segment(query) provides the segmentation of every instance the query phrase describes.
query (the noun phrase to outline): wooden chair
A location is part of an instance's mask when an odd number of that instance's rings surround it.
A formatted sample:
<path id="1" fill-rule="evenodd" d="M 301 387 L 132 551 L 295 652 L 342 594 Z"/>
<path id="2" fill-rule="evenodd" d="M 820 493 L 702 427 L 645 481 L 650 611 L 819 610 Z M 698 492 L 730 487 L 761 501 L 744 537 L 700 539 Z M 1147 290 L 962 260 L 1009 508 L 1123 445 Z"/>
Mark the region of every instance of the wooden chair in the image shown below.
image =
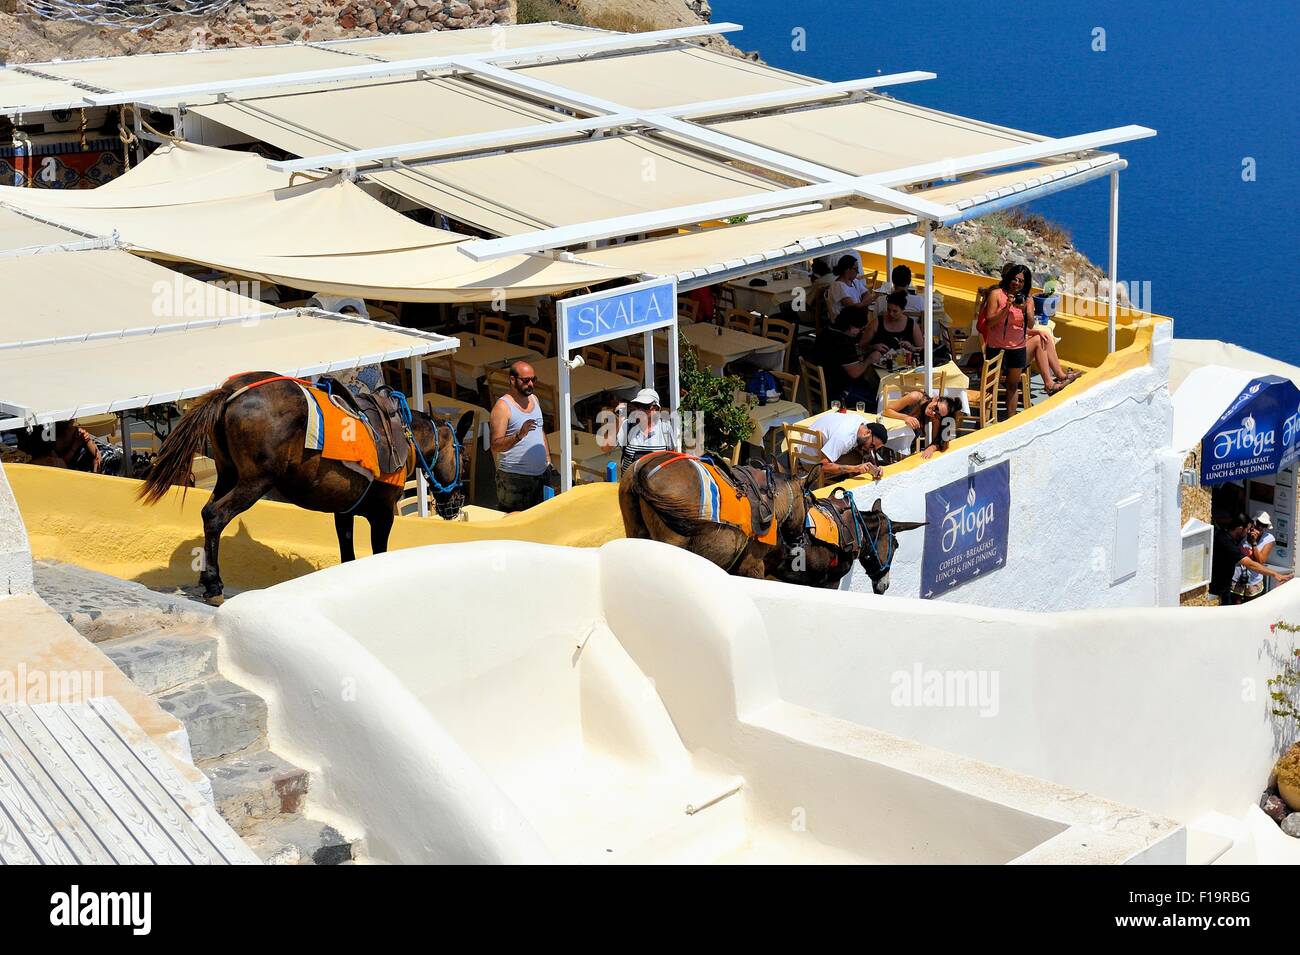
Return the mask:
<path id="1" fill-rule="evenodd" d="M 438 392 L 455 398 L 470 397 L 475 401 L 479 400 L 478 394 L 461 383 L 463 380 L 471 380 L 470 367 L 464 363 L 457 362 L 452 355 L 428 358 L 424 361 L 426 393 Z M 402 366 L 395 371 L 399 382 L 393 386 L 409 396 L 413 393 L 409 372 Z"/>
<path id="2" fill-rule="evenodd" d="M 478 334 L 484 337 L 504 342 L 508 341 L 508 336 L 510 325 L 508 320 L 498 316 L 485 315 L 480 318 L 478 329 Z"/>
<path id="3" fill-rule="evenodd" d="M 760 322 L 760 317 L 750 312 L 732 308 L 726 314 L 724 326 L 733 330 L 749 334 L 755 334 Z"/>
<path id="4" fill-rule="evenodd" d="M 679 320 L 685 322 L 695 322 L 699 320 L 699 303 L 695 299 L 683 298 L 679 297 L 677 300 L 677 311 Z"/>
<path id="5" fill-rule="evenodd" d="M 639 383 L 644 382 L 645 372 L 645 364 L 643 358 L 628 355 L 613 354 L 610 359 L 610 371 L 615 374 L 621 375 Z"/>
<path id="6" fill-rule="evenodd" d="M 822 461 L 823 435 L 815 429 L 789 424 L 783 424 L 781 430 L 790 473 L 797 474 L 811 469 Z M 820 476 L 816 486 L 821 487 Z"/>
<path id="7" fill-rule="evenodd" d="M 488 397 L 488 408 L 495 407 L 496 402 L 511 390 L 509 374 L 508 369 L 489 369 L 484 378 L 485 385 Z"/>
<path id="8" fill-rule="evenodd" d="M 799 358 L 801 374 L 800 376 L 804 383 L 808 399 L 807 406 L 811 414 L 820 414 L 829 408 L 828 392 L 823 369 L 804 358 Z"/>
<path id="9" fill-rule="evenodd" d="M 791 347 L 795 339 L 796 327 L 794 323 L 780 318 L 767 317 L 762 320 L 761 331 L 761 337 L 780 342 L 786 346 L 782 354 L 781 369 L 786 369 L 789 365 L 791 353 Z"/>
<path id="10" fill-rule="evenodd" d="M 968 399 L 972 413 L 969 419 L 974 426 L 970 429 L 984 428 L 997 421 L 998 393 L 1002 373 L 1003 353 L 999 352 L 995 358 L 986 360 L 981 370 L 979 389 L 968 391 Z"/>
<path id="11" fill-rule="evenodd" d="M 604 370 L 610 370 L 610 352 L 603 348 L 598 346 L 586 346 L 581 349 L 579 353 L 583 358 L 586 365 Z"/>
<path id="12" fill-rule="evenodd" d="M 558 426 L 558 400 L 556 389 L 551 385 L 538 381 L 535 385 L 534 393 L 539 402 L 543 417 L 544 427 L 547 432 L 554 431 Z"/>
<path id="13" fill-rule="evenodd" d="M 736 307 L 734 291 L 730 285 L 724 283 L 718 287 L 715 297 L 715 315 L 706 320 L 717 322 L 719 317 L 728 315 Z"/>
<path id="14" fill-rule="evenodd" d="M 397 503 L 397 515 L 402 516 L 414 516 L 419 514 L 418 479 L 412 479 L 404 483 L 402 494 Z"/>
<path id="15" fill-rule="evenodd" d="M 879 270 L 870 270 L 872 271 L 862 273 L 861 276 L 869 294 L 874 294 L 876 290 L 880 287 L 881 283 Z"/>
<path id="16" fill-rule="evenodd" d="M 530 325 L 524 329 L 522 345 L 531 349 L 546 357 L 551 357 L 552 334 L 542 327 Z"/>
<path id="17" fill-rule="evenodd" d="M 799 375 L 794 375 L 779 371 L 770 372 L 777 381 L 782 394 L 783 399 L 792 402 L 797 402 L 798 389 L 801 379 Z"/>

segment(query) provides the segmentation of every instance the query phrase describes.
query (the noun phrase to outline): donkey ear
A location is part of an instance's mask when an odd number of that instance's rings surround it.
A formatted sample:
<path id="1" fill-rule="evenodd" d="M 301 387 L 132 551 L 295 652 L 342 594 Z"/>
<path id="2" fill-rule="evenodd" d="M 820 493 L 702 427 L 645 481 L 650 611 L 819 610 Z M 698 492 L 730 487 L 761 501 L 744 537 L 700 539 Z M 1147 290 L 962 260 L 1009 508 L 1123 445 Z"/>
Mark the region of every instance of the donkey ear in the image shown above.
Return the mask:
<path id="1" fill-rule="evenodd" d="M 454 428 L 458 443 L 463 444 L 473 422 L 475 412 L 471 411 L 465 411 Z"/>
<path id="2" fill-rule="evenodd" d="M 901 532 L 915 529 L 926 526 L 929 522 L 925 521 L 920 521 L 918 522 L 894 522 L 892 526 L 895 532 Z"/>
<path id="3" fill-rule="evenodd" d="M 821 477 L 822 467 L 821 463 L 817 463 L 811 467 L 802 479 L 802 485 L 805 493 L 816 487 Z"/>
<path id="4" fill-rule="evenodd" d="M 882 498 L 877 498 L 872 507 L 871 511 L 875 513 L 882 513 Z"/>

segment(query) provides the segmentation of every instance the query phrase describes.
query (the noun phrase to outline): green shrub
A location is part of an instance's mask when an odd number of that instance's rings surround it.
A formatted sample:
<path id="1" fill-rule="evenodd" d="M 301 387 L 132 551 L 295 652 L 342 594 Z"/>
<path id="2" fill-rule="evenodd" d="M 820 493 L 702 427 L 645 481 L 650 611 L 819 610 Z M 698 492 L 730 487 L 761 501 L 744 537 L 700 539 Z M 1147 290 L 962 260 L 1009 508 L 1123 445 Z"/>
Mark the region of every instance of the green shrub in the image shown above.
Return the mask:
<path id="1" fill-rule="evenodd" d="M 583 25 L 585 23 L 575 10 L 555 0 L 518 0 L 517 9 L 517 24 L 554 22 Z"/>
<path id="2" fill-rule="evenodd" d="M 702 364 L 694 347 L 683 337 L 679 337 L 679 354 L 681 401 L 680 411 L 684 419 L 689 412 L 700 412 L 704 423 L 704 448 L 725 455 L 739 442 L 746 440 L 752 432 L 754 426 L 745 406 L 736 402 L 735 393 L 744 388 L 744 381 L 736 375 L 716 376 L 707 366 Z"/>
<path id="3" fill-rule="evenodd" d="M 995 240 L 987 236 L 981 236 L 971 243 L 967 250 L 968 256 L 975 261 L 978 266 L 986 272 L 992 274 L 998 269 L 1001 260 Z"/>

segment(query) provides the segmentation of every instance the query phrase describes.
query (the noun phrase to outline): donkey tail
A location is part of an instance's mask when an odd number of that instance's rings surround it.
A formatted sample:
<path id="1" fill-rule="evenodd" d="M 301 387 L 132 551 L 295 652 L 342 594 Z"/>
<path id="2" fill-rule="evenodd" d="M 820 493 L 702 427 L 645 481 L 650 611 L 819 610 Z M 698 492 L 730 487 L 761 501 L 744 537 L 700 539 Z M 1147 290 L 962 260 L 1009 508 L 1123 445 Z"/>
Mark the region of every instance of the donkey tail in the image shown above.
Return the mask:
<path id="1" fill-rule="evenodd" d="M 166 437 L 153 460 L 151 469 L 136 496 L 145 504 L 154 504 L 172 487 L 185 481 L 192 469 L 194 455 L 201 451 L 206 441 L 210 440 L 234 388 L 228 383 L 201 397 L 196 402 Z"/>

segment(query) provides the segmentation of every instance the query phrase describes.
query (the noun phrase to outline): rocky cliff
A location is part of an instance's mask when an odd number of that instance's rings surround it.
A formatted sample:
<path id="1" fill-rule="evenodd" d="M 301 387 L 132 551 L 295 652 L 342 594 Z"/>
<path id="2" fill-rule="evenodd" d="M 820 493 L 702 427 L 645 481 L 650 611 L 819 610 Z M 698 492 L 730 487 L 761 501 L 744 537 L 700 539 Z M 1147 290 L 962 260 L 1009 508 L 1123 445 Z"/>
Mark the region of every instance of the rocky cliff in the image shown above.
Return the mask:
<path id="1" fill-rule="evenodd" d="M 485 26 L 515 21 L 516 0 L 237 0 L 233 3 L 208 5 L 219 8 L 207 15 L 145 16 L 169 5 L 158 3 L 140 3 L 142 16 L 138 23 L 112 27 L 95 22 L 94 4 L 67 3 L 69 15 L 55 19 L 35 15 L 23 0 L 0 1 L 0 54 L 6 62 L 16 63 L 233 46 L 246 46 Z M 180 3 L 179 8 L 204 10 L 200 4 Z"/>

